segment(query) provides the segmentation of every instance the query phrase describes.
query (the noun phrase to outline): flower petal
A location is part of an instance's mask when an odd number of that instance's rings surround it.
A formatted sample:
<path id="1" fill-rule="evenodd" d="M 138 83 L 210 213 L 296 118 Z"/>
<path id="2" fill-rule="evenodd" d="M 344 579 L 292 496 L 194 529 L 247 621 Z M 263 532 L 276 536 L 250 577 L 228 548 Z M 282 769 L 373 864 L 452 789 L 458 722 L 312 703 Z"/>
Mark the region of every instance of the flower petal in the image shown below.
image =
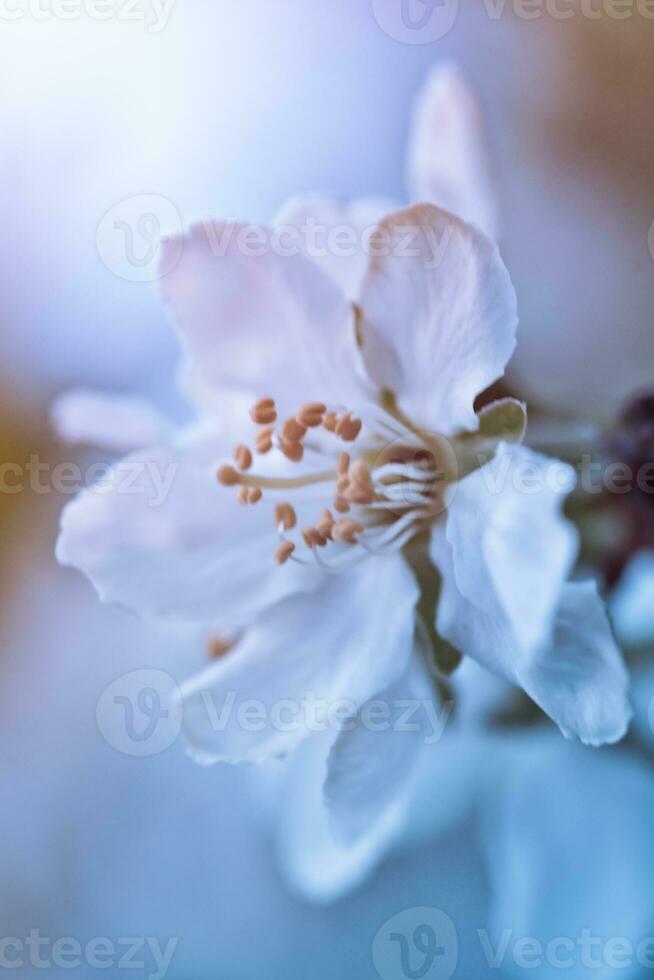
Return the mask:
<path id="1" fill-rule="evenodd" d="M 351 842 L 365 833 L 370 833 L 377 820 L 400 823 L 404 816 L 411 776 L 425 746 L 437 741 L 447 720 L 449 710 L 439 703 L 437 694 L 427 675 L 420 652 L 415 650 L 408 668 L 392 685 L 365 702 L 353 718 L 348 719 L 331 750 L 328 761 L 328 774 L 325 786 L 325 801 L 331 813 L 334 832 L 337 838 Z"/>
<path id="2" fill-rule="evenodd" d="M 583 743 L 594 746 L 615 743 L 625 736 L 632 714 L 627 694 L 629 678 L 612 634 L 605 607 L 593 582 L 568 583 L 564 588 L 551 643 L 542 649 L 524 666 L 519 666 L 518 672 L 523 688 L 556 723 L 566 737 L 578 736 Z"/>
<path id="3" fill-rule="evenodd" d="M 114 452 L 124 453 L 157 443 L 165 437 L 169 424 L 146 399 L 134 396 L 117 396 L 86 389 L 72 389 L 61 394 L 54 402 L 51 409 L 51 421 L 58 436 L 70 444 L 84 444 Z"/>
<path id="4" fill-rule="evenodd" d="M 275 217 L 274 226 L 288 238 L 288 248 L 293 241 L 307 257 L 316 262 L 345 295 L 354 300 L 358 300 L 362 282 L 368 266 L 368 239 L 380 221 L 398 208 L 394 201 L 382 198 L 365 198 L 348 204 L 326 197 L 303 197 L 295 198 L 286 203 Z"/>
<path id="5" fill-rule="evenodd" d="M 244 389 L 258 396 L 273 396 L 284 413 L 295 412 L 302 402 L 319 400 L 340 403 L 360 397 L 361 388 L 356 371 L 357 353 L 352 309 L 346 298 L 320 269 L 301 253 L 284 255 L 276 248 L 267 229 L 224 222 L 210 222 L 192 227 L 182 241 L 181 258 L 163 279 L 164 299 L 170 304 L 184 340 L 193 378 L 203 391 L 212 390 L 217 394 Z M 167 250 L 180 250 L 179 239 L 164 241 L 162 263 L 165 268 Z"/>
<path id="6" fill-rule="evenodd" d="M 250 627 L 240 644 L 229 655 L 186 683 L 182 691 L 183 725 L 193 758 L 202 763 L 260 761 L 286 754 L 308 736 L 323 731 L 338 731 L 343 718 L 352 715 L 367 698 L 388 686 L 406 667 L 412 646 L 417 588 L 414 577 L 404 559 L 399 556 L 367 561 L 343 574 L 325 577 L 319 591 L 279 603 Z M 249 707 L 258 718 L 251 724 L 243 722 Z"/>
<path id="7" fill-rule="evenodd" d="M 476 99 L 460 70 L 454 64 L 444 64 L 433 69 L 415 107 L 408 159 L 411 200 L 433 203 L 473 224 L 494 240 L 498 237 L 498 208 L 493 193 L 480 110 Z"/>
<path id="8" fill-rule="evenodd" d="M 556 460 L 550 460 L 523 447 L 502 445 L 493 459 L 456 484 L 446 512 L 445 530 L 437 529 L 432 538 L 432 559 L 441 571 L 443 586 L 437 619 L 437 629 L 452 644 L 487 667 L 515 681 L 514 647 L 525 657 L 550 637 L 563 586 L 573 564 L 577 546 L 577 532 L 561 513 L 563 498 L 575 482 L 573 468 Z"/>
<path id="9" fill-rule="evenodd" d="M 306 740 L 289 761 L 287 779 L 284 787 L 285 811 L 278 827 L 278 847 L 281 866 L 291 887 L 303 896 L 313 901 L 326 904 L 337 900 L 362 883 L 386 854 L 396 835 L 397 829 L 393 815 L 376 821 L 370 832 L 351 844 L 335 839 L 331 828 L 330 813 L 324 802 L 322 790 L 326 775 L 327 755 L 334 737 L 316 736 Z"/>
<path id="10" fill-rule="evenodd" d="M 377 384 L 396 393 L 400 405 L 416 423 L 444 435 L 478 426 L 473 404 L 476 396 L 502 375 L 515 346 L 517 321 L 515 292 L 497 249 L 488 239 L 453 216 L 432 206 L 421 205 L 396 213 L 381 223 L 372 240 L 373 256 L 362 288 L 360 329 L 363 359 L 370 376 Z"/>
<path id="11" fill-rule="evenodd" d="M 230 631 L 238 628 L 260 609 L 293 593 L 316 586 L 322 577 L 292 563 L 279 568 L 273 558 L 277 540 L 272 509 L 275 503 L 266 497 L 254 507 L 244 507 L 237 503 L 233 491 L 216 483 L 215 466 L 223 452 L 214 443 L 208 442 L 177 451 L 170 448 L 155 448 L 135 453 L 115 465 L 101 481 L 82 492 L 63 512 L 56 557 L 62 564 L 77 567 L 90 578 L 104 601 L 118 602 L 149 616 L 170 616 L 219 624 Z"/>

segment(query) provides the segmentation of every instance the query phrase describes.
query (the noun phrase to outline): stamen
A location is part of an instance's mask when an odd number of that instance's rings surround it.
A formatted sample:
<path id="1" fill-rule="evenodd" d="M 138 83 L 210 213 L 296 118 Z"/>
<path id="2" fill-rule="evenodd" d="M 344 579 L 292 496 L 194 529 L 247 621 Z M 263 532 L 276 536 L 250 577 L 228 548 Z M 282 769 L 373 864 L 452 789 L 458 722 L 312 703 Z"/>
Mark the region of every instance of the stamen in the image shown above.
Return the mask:
<path id="1" fill-rule="evenodd" d="M 219 468 L 217 472 L 217 480 L 224 486 L 234 486 L 240 483 L 240 477 L 237 471 L 231 466 L 226 465 Z"/>
<path id="2" fill-rule="evenodd" d="M 273 427 L 272 426 L 261 429 L 256 438 L 255 448 L 257 453 L 262 454 L 269 452 L 273 444 L 272 439 L 274 431 Z"/>
<path id="3" fill-rule="evenodd" d="M 248 470 L 252 465 L 253 460 L 251 452 L 247 446 L 243 445 L 238 445 L 234 452 L 234 457 L 238 468 L 242 471 Z"/>
<path id="4" fill-rule="evenodd" d="M 333 540 L 351 544 L 357 543 L 357 535 L 363 533 L 364 529 L 363 525 L 351 519 L 343 519 L 335 521 L 332 531 Z"/>
<path id="5" fill-rule="evenodd" d="M 327 538 L 316 528 L 309 527 L 302 529 L 301 534 L 305 544 L 308 548 L 312 549 L 316 547 L 324 547 L 327 542 Z"/>
<path id="6" fill-rule="evenodd" d="M 341 475 L 345 475 L 348 471 L 350 464 L 350 456 L 345 452 L 341 452 L 339 455 L 337 465 L 337 473 Z"/>
<path id="7" fill-rule="evenodd" d="M 269 425 L 277 420 L 277 414 L 274 399 L 266 397 L 258 400 L 250 411 L 250 416 L 256 424 Z"/>
<path id="8" fill-rule="evenodd" d="M 275 553 L 275 560 L 279 565 L 283 565 L 288 560 L 295 550 L 295 545 L 290 541 L 286 540 L 281 542 Z"/>
<path id="9" fill-rule="evenodd" d="M 282 439 L 280 442 L 280 448 L 284 455 L 292 462 L 299 462 L 302 460 L 304 453 L 304 448 L 301 442 L 287 441 Z"/>
<path id="10" fill-rule="evenodd" d="M 347 413 L 339 419 L 336 428 L 336 435 L 348 442 L 355 440 L 361 431 L 362 423 L 360 419 L 354 419 L 351 413 Z"/>
<path id="11" fill-rule="evenodd" d="M 232 649 L 233 642 L 219 636 L 215 636 L 208 642 L 208 653 L 211 659 L 220 659 Z"/>
<path id="12" fill-rule="evenodd" d="M 241 486 L 237 493 L 237 499 L 240 504 L 245 505 L 249 504 L 249 488 L 245 486 Z"/>
<path id="13" fill-rule="evenodd" d="M 282 441 L 293 443 L 298 442 L 306 435 L 307 428 L 299 423 L 295 418 L 291 417 L 286 419 L 281 428 L 281 437 Z"/>
<path id="14" fill-rule="evenodd" d="M 327 539 L 332 539 L 332 532 L 335 521 L 331 513 L 328 509 L 324 509 L 320 522 L 316 526 L 318 531 Z"/>
<path id="15" fill-rule="evenodd" d="M 275 509 L 275 526 L 284 528 L 282 530 L 291 530 L 296 526 L 297 520 L 296 514 L 292 506 L 287 503 L 279 503 Z"/>
<path id="16" fill-rule="evenodd" d="M 260 488 L 249 488 L 248 495 L 248 504 L 256 504 L 261 500 L 262 496 L 262 492 Z"/>
<path id="17" fill-rule="evenodd" d="M 319 426 L 323 420 L 323 416 L 326 411 L 326 407 L 323 403 L 317 402 L 304 404 L 298 411 L 296 417 L 298 422 L 306 428 Z"/>
<path id="18" fill-rule="evenodd" d="M 335 432 L 337 423 L 337 416 L 336 412 L 328 411 L 323 416 L 322 423 L 325 430 L 331 433 Z"/>
<path id="19" fill-rule="evenodd" d="M 254 474 L 237 473 L 231 466 L 219 468 L 218 479 L 223 485 L 228 486 L 239 484 L 243 486 L 257 487 L 263 490 L 267 489 L 278 490 L 288 490 L 300 488 L 320 483 L 329 483 L 334 481 L 336 474 L 333 470 L 319 472 L 291 478 L 261 476 Z"/>
<path id="20" fill-rule="evenodd" d="M 344 497 L 337 495 L 334 499 L 333 505 L 335 510 L 339 513 L 343 514 L 350 512 L 350 507 L 348 501 Z"/>

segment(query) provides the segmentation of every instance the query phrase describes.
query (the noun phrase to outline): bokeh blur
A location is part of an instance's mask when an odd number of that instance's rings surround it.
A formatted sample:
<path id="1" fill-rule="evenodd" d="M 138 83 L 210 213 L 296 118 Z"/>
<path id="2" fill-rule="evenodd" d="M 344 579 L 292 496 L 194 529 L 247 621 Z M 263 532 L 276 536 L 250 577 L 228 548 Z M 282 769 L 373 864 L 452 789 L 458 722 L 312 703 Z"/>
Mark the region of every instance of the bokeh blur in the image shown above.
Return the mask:
<path id="1" fill-rule="evenodd" d="M 266 221 L 294 194 L 321 190 L 347 199 L 376 194 L 405 199 L 405 152 L 414 101 L 433 64 L 457 61 L 481 101 L 501 217 L 501 248 L 518 293 L 521 324 L 510 384 L 529 402 L 594 424 L 613 417 L 624 398 L 652 380 L 654 358 L 654 9 L 644 1 L 562 0 L 533 4 L 444 0 L 451 26 L 438 37 L 395 30 L 401 8 L 416 20 L 444 10 L 424 0 L 171 0 L 109 1 L 0 0 L 0 337 L 0 461 L 25 466 L 32 458 L 55 464 L 72 457 L 50 432 L 49 405 L 60 390 L 77 385 L 146 395 L 173 417 L 185 411 L 173 384 L 179 347 L 148 265 L 154 236 L 210 215 Z M 480 828 L 465 807 L 444 829 L 430 823 L 427 800 L 418 833 L 351 894 L 326 907 L 293 892 L 279 870 L 268 810 L 241 769 L 195 767 L 179 742 L 152 758 L 117 753 L 97 729 L 96 704 L 108 683 L 131 669 L 162 667 L 181 679 L 205 657 L 201 642 L 189 631 L 144 624 L 125 611 L 101 605 L 82 575 L 57 567 L 53 552 L 64 493 L 27 484 L 0 492 L 0 701 L 1 773 L 0 937 L 71 937 L 82 944 L 96 937 L 178 939 L 166 976 L 175 980 L 233 978 L 449 977 L 437 963 L 427 972 L 394 972 L 373 958 L 374 937 L 390 918 L 408 908 L 438 907 L 455 923 L 459 940 L 455 977 L 557 976 L 566 969 L 551 962 L 525 968 L 514 945 L 521 938 L 577 937 L 587 928 L 605 941 L 626 936 L 635 946 L 654 933 L 653 739 L 647 716 L 654 680 L 645 655 L 654 639 L 651 566 L 644 562 L 618 583 L 620 630 L 638 652 L 637 726 L 641 745 L 596 752 L 530 733 L 506 759 Z M 654 943 L 649 958 L 575 969 L 567 975 L 641 977 L 654 967 Z M 144 198 L 153 200 L 156 227 L 135 220 Z M 49 964 L 48 974 L 94 976 L 88 963 L 77 969 Z M 137 275 L 121 253 L 130 243 L 139 258 Z M 108 978 L 125 973 L 115 958 L 102 972 Z M 31 962 L 20 975 L 41 976 L 45 970 Z M 439 794 L 456 793 L 445 772 Z M 504 955 L 492 959 L 508 930 Z"/>

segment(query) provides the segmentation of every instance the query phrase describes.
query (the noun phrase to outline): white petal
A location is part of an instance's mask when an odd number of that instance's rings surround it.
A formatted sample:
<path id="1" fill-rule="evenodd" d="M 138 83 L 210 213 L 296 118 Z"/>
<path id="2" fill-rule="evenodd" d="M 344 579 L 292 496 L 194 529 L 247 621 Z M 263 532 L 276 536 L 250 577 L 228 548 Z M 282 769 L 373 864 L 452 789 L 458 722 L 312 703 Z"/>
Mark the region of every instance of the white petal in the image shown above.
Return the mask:
<path id="1" fill-rule="evenodd" d="M 577 532 L 561 513 L 564 496 L 575 482 L 572 468 L 556 460 L 549 460 L 525 448 L 503 445 L 491 461 L 457 483 L 446 513 L 444 534 L 439 528 L 432 538 L 432 558 L 443 576 L 443 588 L 436 624 L 442 635 L 467 655 L 515 681 L 514 646 L 525 656 L 549 639 L 564 583 L 571 569 L 577 549 Z"/>
<path id="2" fill-rule="evenodd" d="M 417 585 L 409 567 L 400 556 L 368 560 L 341 575 L 326 576 L 320 588 L 311 594 L 292 598 L 272 608 L 248 629 L 240 645 L 223 659 L 186 683 L 182 695 L 183 725 L 193 758 L 204 764 L 223 760 L 232 762 L 259 761 L 288 753 L 310 734 L 339 731 L 342 718 L 352 715 L 367 698 L 388 686 L 405 668 L 412 648 Z M 253 725 L 242 722 L 248 702 L 260 716 Z"/>
<path id="3" fill-rule="evenodd" d="M 221 450 L 210 442 L 178 451 L 167 448 L 155 448 L 137 453 L 116 464 L 105 479 L 82 492 L 63 512 L 57 555 L 59 562 L 79 568 L 90 578 L 104 601 L 118 602 L 149 616 L 170 616 L 218 623 L 231 630 L 237 628 L 263 607 L 299 590 L 315 587 L 322 577 L 292 563 L 279 568 L 273 558 L 277 542 L 273 515 L 274 501 L 265 496 L 257 506 L 244 507 L 236 502 L 233 489 L 219 485 L 214 474 Z"/>
<path id="4" fill-rule="evenodd" d="M 61 394 L 54 402 L 51 409 L 51 422 L 58 436 L 70 444 L 84 444 L 113 452 L 125 453 L 162 441 L 168 429 L 168 424 L 149 402 L 140 397 L 111 395 L 87 389 L 72 389 Z"/>
<path id="5" fill-rule="evenodd" d="M 279 856 L 283 871 L 292 888 L 303 896 L 320 903 L 331 903 L 362 883 L 385 855 L 397 832 L 394 815 L 377 821 L 371 833 L 350 844 L 337 840 L 332 833 L 330 815 L 323 798 L 323 787 L 326 775 L 326 759 L 332 740 L 324 736 L 317 736 L 306 740 L 290 761 L 285 789 L 286 809 L 279 826 Z"/>
<path id="6" fill-rule="evenodd" d="M 483 235 L 446 212 L 429 205 L 420 205 L 395 214 L 381 223 L 373 239 L 374 254 L 362 288 L 360 329 L 363 343 L 362 355 L 370 377 L 379 385 L 396 393 L 402 408 L 419 425 L 445 435 L 478 426 L 472 403 L 477 395 L 502 375 L 514 349 L 517 321 L 515 293 L 497 248 Z"/>
<path id="7" fill-rule="evenodd" d="M 411 776 L 423 749 L 440 735 L 439 725 L 447 722 L 448 710 L 441 705 L 437 692 L 427 676 L 421 654 L 416 650 L 407 669 L 395 683 L 366 702 L 353 718 L 349 719 L 332 748 L 328 761 L 328 775 L 325 787 L 325 801 L 331 812 L 334 832 L 339 839 L 352 841 L 364 834 L 374 832 L 374 824 L 379 820 L 391 823 L 394 815 L 398 824 L 403 819 Z"/>
<path id="8" fill-rule="evenodd" d="M 378 224 L 385 216 L 398 209 L 393 201 L 382 198 L 366 198 L 349 204 L 325 197 L 297 197 L 286 203 L 275 217 L 274 225 L 280 232 L 283 228 L 288 248 L 293 242 L 309 258 L 318 264 L 322 269 L 351 300 L 358 300 L 362 282 L 368 266 L 368 239 Z"/>
<path id="9" fill-rule="evenodd" d="M 192 375 L 201 389 L 212 389 L 218 395 L 239 389 L 276 399 L 282 412 L 294 413 L 302 402 L 318 400 L 340 404 L 360 397 L 361 387 L 356 373 L 357 353 L 352 309 L 345 297 L 319 268 L 301 253 L 284 256 L 271 243 L 269 230 L 224 222 L 210 222 L 192 227 L 182 242 L 181 259 L 163 279 L 163 296 L 170 305 L 184 340 Z M 173 239 L 163 244 L 163 266 L 169 249 L 179 250 L 179 239 Z"/>
<path id="10" fill-rule="evenodd" d="M 445 64 L 434 68 L 416 104 L 409 149 L 409 183 L 412 200 L 435 204 L 478 227 L 495 241 L 498 236 L 498 208 L 493 195 L 480 109 L 475 96 L 461 72 L 455 65 Z"/>
<path id="11" fill-rule="evenodd" d="M 518 674 L 525 690 L 556 723 L 567 738 L 576 735 L 584 744 L 597 745 L 617 742 L 625 735 L 632 713 L 627 694 L 629 683 L 628 675 L 613 637 L 604 605 L 593 582 L 570 583 L 564 588 L 551 643 L 532 657 L 526 665 L 518 667 Z"/>

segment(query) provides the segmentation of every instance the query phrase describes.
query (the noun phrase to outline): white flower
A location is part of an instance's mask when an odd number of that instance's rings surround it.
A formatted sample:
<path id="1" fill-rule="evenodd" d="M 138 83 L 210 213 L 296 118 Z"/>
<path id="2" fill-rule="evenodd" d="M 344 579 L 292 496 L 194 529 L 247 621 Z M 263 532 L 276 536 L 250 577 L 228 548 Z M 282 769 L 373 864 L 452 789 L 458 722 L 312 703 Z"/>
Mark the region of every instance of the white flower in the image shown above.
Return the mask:
<path id="1" fill-rule="evenodd" d="M 121 602 L 146 615 L 177 617 L 207 623 L 234 642 L 232 650 L 184 686 L 183 727 L 198 761 L 260 762 L 287 754 L 306 741 L 314 746 L 333 829 L 363 864 L 372 862 L 402 817 L 403 791 L 424 749 L 424 732 L 372 731 L 361 720 L 372 700 L 380 698 L 391 705 L 435 697 L 425 662 L 461 653 L 521 688 L 569 735 L 594 745 L 622 738 L 629 719 L 626 674 L 594 585 L 565 583 L 575 559 L 576 534 L 561 514 L 562 499 L 573 483 L 570 469 L 523 448 L 524 408 L 508 398 L 476 414 L 475 398 L 502 375 L 516 343 L 516 298 L 496 245 L 473 227 L 433 205 L 417 205 L 380 220 L 363 263 L 313 261 L 302 249 L 284 256 L 270 246 L 254 254 L 243 248 L 239 226 L 223 223 L 194 227 L 183 240 L 180 261 L 164 280 L 164 292 L 184 339 L 186 381 L 203 416 L 197 427 L 130 456 L 131 492 L 85 492 L 64 511 L 57 556 L 88 574 L 103 599 Z M 273 723 L 281 704 L 300 706 L 315 698 L 323 705 L 347 707 L 319 736 L 306 710 L 294 711 L 292 724 Z M 176 473 L 169 494 L 157 508 L 153 471 Z M 254 702 L 262 713 L 263 725 L 243 725 L 243 711 Z M 304 206 L 331 227 L 337 218 Z M 230 709 L 219 725 L 215 717 L 227 703 Z M 275 436 L 265 431 L 275 416 Z"/>

